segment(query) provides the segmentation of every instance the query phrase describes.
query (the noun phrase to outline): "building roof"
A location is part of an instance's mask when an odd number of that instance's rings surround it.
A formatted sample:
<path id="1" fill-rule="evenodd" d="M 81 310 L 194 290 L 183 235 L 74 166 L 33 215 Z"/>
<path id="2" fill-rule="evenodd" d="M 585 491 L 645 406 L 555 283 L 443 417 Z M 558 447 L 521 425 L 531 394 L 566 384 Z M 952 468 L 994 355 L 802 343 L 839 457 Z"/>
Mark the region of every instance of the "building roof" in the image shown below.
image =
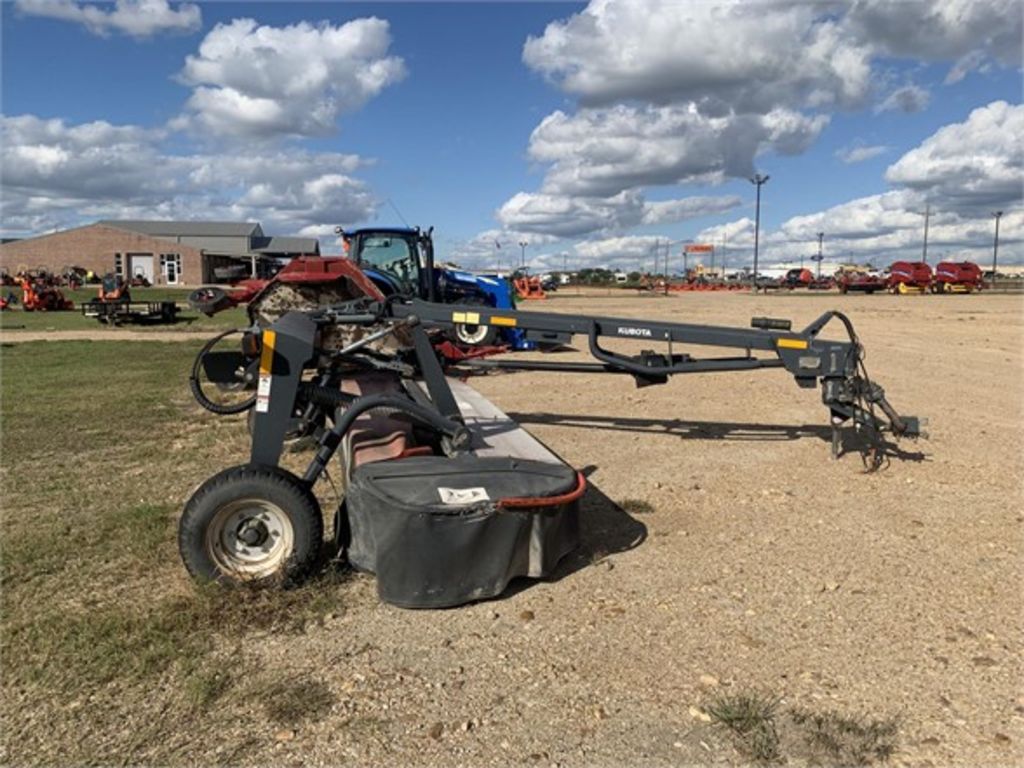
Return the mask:
<path id="1" fill-rule="evenodd" d="M 272 236 L 254 240 L 252 250 L 259 253 L 315 254 L 319 254 L 319 241 L 315 238 L 278 236 Z"/>
<path id="2" fill-rule="evenodd" d="M 263 235 L 259 223 L 249 222 L 168 221 L 130 220 L 100 220 L 98 224 L 132 231 L 151 236 L 232 237 L 246 237 Z"/>

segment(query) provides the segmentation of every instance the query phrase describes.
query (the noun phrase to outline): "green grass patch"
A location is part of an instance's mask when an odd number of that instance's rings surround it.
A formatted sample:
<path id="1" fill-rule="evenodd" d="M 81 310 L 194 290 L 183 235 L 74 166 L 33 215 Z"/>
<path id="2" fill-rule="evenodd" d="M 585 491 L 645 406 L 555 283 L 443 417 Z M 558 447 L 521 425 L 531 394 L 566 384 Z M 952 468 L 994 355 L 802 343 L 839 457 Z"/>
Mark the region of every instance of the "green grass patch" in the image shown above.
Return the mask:
<path id="1" fill-rule="evenodd" d="M 31 702 L 31 707 L 5 710 L 4 725 L 24 735 L 25 748 L 10 743 L 6 757 L 13 764 L 96 761 L 107 763 L 141 750 L 160 750 L 168 729 L 190 730 L 198 719 L 236 716 L 223 713 L 248 710 L 243 685 L 270 686 L 281 676 L 272 664 L 253 671 L 240 668 L 236 654 L 249 633 L 256 631 L 282 637 L 304 632 L 330 614 L 344 611 L 348 575 L 325 562 L 320 574 L 298 589 L 232 589 L 191 583 L 177 554 L 176 519 L 184 500 L 198 483 L 220 467 L 247 460 L 244 419 L 212 417 L 193 402 L 186 383 L 190 367 L 201 342 L 34 342 L 0 347 L 0 457 L 5 485 L 0 530 L 0 628 L 3 638 L 2 700 Z M 92 735 L 79 741 L 53 725 L 66 721 L 68 703 L 86 698 L 104 702 L 82 707 L 73 714 L 81 733 Z M 159 718 L 140 730 L 120 728 L 118 712 L 162 712 Z M 307 689 L 310 716 L 329 705 L 323 691 Z"/>
<path id="2" fill-rule="evenodd" d="M 111 327 L 100 323 L 94 318 L 85 318 L 81 312 L 81 305 L 97 298 L 97 287 L 92 286 L 74 291 L 63 290 L 65 297 L 72 300 L 75 306 L 74 310 L 58 312 L 26 312 L 21 309 L 20 301 L 21 291 L 17 288 L 4 290 L 4 295 L 11 289 L 19 302 L 12 310 L 0 313 L 0 329 L 14 333 L 20 330 L 31 331 L 62 331 L 107 329 Z M 123 328 L 138 330 L 173 330 L 196 331 L 223 329 L 248 326 L 244 308 L 234 308 L 208 317 L 188 308 L 187 297 L 192 289 L 180 288 L 153 287 L 132 289 L 132 299 L 139 302 L 162 301 L 176 301 L 179 306 L 179 321 L 173 324 L 125 324 Z"/>
<path id="3" fill-rule="evenodd" d="M 721 694 L 706 707 L 706 711 L 713 719 L 726 727 L 735 734 L 743 752 L 758 762 L 772 762 L 780 759 L 780 741 L 776 723 L 776 716 L 779 702 L 777 698 L 755 693 Z"/>
<path id="4" fill-rule="evenodd" d="M 831 710 L 816 712 L 801 708 L 782 708 L 780 698 L 754 692 L 721 693 L 704 706 L 714 721 L 730 730 L 735 735 L 737 747 L 747 758 L 759 763 L 793 762 L 815 765 L 867 766 L 887 761 L 896 753 L 900 722 L 896 717 L 877 718 L 844 714 Z"/>
<path id="5" fill-rule="evenodd" d="M 336 699 L 327 686 L 321 682 L 301 679 L 278 681 L 267 686 L 257 695 L 262 699 L 264 709 L 269 719 L 281 725 L 298 725 L 305 721 L 315 721 L 321 719 L 328 714 Z"/>
<path id="6" fill-rule="evenodd" d="M 899 730 L 899 719 L 894 717 L 879 719 L 867 717 L 845 715 L 832 711 L 818 713 L 797 709 L 789 713 L 795 723 L 802 727 L 805 741 L 817 758 L 832 764 L 862 766 L 887 761 L 896 750 L 896 740 Z"/>

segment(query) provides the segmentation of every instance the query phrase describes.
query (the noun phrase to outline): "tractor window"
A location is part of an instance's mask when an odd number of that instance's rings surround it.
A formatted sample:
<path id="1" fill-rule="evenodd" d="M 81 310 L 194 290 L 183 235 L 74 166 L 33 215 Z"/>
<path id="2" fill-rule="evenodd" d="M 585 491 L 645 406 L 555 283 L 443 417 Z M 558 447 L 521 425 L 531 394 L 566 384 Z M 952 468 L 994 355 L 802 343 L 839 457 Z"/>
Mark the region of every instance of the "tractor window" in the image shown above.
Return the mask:
<path id="1" fill-rule="evenodd" d="M 418 260 L 408 241 L 400 237 L 388 236 L 371 236 L 363 239 L 360 245 L 359 260 L 375 268 L 388 273 L 398 278 L 404 283 L 415 283 L 417 274 Z"/>

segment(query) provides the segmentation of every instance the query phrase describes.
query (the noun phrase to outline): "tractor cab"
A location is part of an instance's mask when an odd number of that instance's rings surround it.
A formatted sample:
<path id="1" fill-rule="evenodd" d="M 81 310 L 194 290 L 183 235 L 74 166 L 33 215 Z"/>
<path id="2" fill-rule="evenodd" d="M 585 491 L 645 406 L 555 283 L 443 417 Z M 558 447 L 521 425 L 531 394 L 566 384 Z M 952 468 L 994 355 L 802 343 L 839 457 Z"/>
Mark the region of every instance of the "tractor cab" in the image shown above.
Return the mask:
<path id="1" fill-rule="evenodd" d="M 346 255 L 358 265 L 385 295 L 400 295 L 433 301 L 436 297 L 436 289 L 431 230 L 387 228 L 389 229 L 362 229 L 349 232 L 341 231 Z"/>
<path id="2" fill-rule="evenodd" d="M 99 302 L 109 302 L 116 301 L 127 302 L 131 301 L 130 292 L 130 288 L 124 279 L 112 273 L 107 273 L 102 279 L 98 295 Z"/>

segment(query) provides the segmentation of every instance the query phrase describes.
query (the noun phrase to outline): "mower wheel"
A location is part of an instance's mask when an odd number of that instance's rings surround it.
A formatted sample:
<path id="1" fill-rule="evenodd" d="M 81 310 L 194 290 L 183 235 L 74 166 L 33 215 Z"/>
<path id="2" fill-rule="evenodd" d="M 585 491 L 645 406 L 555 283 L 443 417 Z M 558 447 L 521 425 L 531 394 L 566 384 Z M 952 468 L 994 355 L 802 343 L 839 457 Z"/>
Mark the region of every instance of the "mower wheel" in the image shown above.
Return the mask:
<path id="1" fill-rule="evenodd" d="M 301 582 L 315 566 L 321 549 L 323 534 L 323 522 L 318 503 L 308 487 L 294 475 L 280 468 L 255 465 L 242 465 L 224 471 L 204 482 L 187 503 L 179 524 L 179 550 L 187 570 L 196 580 L 213 581 L 233 585 L 245 583 L 290 585 Z"/>

